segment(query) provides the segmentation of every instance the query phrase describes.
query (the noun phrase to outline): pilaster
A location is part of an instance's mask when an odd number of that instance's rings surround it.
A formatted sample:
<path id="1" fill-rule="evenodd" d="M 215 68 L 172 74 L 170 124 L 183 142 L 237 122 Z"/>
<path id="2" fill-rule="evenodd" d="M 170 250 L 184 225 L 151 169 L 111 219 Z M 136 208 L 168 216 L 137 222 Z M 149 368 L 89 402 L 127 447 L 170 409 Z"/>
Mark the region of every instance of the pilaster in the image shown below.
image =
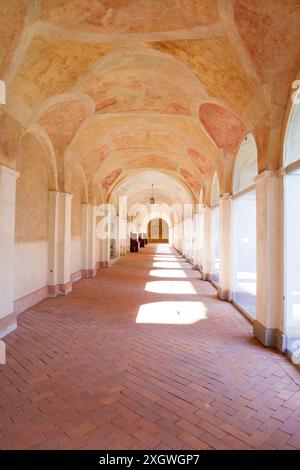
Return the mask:
<path id="1" fill-rule="evenodd" d="M 13 169 L 0 164 L 0 293 L 0 337 L 4 336 L 16 328 L 16 316 L 14 312 L 15 252 L 15 224 L 16 202 L 16 183 L 19 173 Z"/>

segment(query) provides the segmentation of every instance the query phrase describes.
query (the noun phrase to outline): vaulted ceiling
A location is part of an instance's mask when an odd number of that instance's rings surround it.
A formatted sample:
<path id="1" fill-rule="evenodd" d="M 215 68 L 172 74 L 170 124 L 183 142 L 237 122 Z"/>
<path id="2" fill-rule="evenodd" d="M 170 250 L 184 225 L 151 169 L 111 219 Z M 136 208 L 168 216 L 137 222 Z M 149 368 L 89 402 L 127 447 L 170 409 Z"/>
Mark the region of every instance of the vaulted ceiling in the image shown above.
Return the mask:
<path id="1" fill-rule="evenodd" d="M 155 170 L 175 179 L 196 199 L 202 187 L 207 192 L 214 172 L 218 172 L 223 188 L 232 171 L 233 162 L 242 139 L 247 133 L 271 127 L 281 128 L 291 85 L 300 67 L 300 0 L 0 0 L 0 76 L 7 84 L 7 103 L 0 108 L 0 158 L 5 163 L 14 164 L 20 139 L 27 133 L 32 133 L 47 149 L 56 163 L 58 187 L 68 191 L 69 168 L 80 166 L 87 184 L 90 201 L 100 198 L 106 201 L 113 189 L 138 173 Z"/>

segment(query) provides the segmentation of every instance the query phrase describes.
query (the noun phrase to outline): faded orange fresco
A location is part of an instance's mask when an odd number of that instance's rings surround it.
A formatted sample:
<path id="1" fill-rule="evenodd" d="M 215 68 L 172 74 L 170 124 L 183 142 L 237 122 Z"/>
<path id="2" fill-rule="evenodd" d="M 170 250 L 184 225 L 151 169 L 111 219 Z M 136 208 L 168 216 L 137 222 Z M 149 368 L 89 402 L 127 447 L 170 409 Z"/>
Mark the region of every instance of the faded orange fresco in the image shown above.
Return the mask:
<path id="1" fill-rule="evenodd" d="M 7 86 L 7 105 L 0 108 L 0 158 L 2 163 L 21 169 L 19 153 L 24 145 L 24 137 L 28 132 L 41 148 L 44 156 L 38 163 L 50 177 L 40 179 L 49 187 L 72 192 L 75 170 L 83 188 L 82 198 L 95 202 L 106 197 L 116 183 L 146 170 L 156 171 L 173 178 L 193 195 L 196 201 L 201 188 L 207 201 L 214 172 L 224 176 L 221 180 L 221 192 L 230 189 L 234 162 L 242 140 L 247 133 L 253 133 L 258 147 L 259 170 L 277 167 L 291 84 L 298 74 L 300 60 L 300 22 L 299 1 L 241 0 L 121 0 L 40 0 L 37 8 L 22 0 L 1 0 L 0 11 L 3 26 L 0 33 L 0 79 L 5 79 Z M 34 146 L 26 145 L 26 154 L 29 160 L 36 158 Z"/>

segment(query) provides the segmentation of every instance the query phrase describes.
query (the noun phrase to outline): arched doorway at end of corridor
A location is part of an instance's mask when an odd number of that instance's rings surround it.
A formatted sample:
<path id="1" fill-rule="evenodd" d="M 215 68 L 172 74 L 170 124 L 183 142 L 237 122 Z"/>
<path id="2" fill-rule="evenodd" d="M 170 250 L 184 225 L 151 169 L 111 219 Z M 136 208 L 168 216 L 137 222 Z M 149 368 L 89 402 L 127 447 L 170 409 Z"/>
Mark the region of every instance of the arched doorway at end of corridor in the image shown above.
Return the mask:
<path id="1" fill-rule="evenodd" d="M 167 223 L 164 219 L 160 218 L 155 218 L 151 220 L 150 220 L 148 224 L 148 239 L 150 243 L 168 243 L 169 241 L 169 228 Z"/>

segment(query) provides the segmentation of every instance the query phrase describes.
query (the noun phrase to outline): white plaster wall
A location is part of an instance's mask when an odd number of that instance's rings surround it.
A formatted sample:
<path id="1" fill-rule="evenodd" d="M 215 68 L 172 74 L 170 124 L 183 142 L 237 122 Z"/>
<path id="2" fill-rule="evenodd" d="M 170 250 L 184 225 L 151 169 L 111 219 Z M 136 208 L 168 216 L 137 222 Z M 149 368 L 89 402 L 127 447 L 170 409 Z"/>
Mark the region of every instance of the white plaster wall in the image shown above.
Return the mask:
<path id="1" fill-rule="evenodd" d="M 81 238 L 82 237 L 78 236 L 76 237 L 72 237 L 71 242 L 71 262 L 70 260 L 71 266 L 71 274 L 81 270 L 82 266 L 82 262 L 81 243 Z"/>
<path id="2" fill-rule="evenodd" d="M 14 299 L 17 300 L 35 291 L 48 285 L 48 241 L 36 241 L 34 242 L 17 242 L 15 246 L 15 288 Z"/>

